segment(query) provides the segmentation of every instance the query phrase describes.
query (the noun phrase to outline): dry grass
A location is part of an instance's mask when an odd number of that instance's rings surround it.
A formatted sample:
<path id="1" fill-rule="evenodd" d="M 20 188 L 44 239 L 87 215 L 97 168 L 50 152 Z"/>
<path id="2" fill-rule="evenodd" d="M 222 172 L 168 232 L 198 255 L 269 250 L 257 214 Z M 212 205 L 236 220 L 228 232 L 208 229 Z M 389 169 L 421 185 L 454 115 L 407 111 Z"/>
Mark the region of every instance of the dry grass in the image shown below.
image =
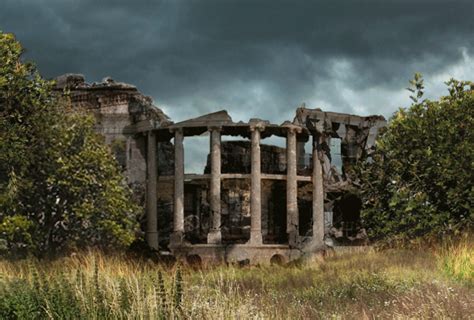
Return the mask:
<path id="1" fill-rule="evenodd" d="M 49 262 L 25 261 L 9 262 L 0 260 L 0 314 L 2 309 L 30 305 L 30 309 L 7 315 L 19 318 L 65 318 L 98 319 L 108 318 L 131 319 L 183 318 L 190 319 L 428 319 L 472 319 L 471 313 L 474 308 L 474 295 L 472 266 L 473 250 L 472 242 L 468 239 L 429 250 L 393 250 L 338 254 L 308 265 L 287 267 L 280 266 L 244 267 L 225 266 L 205 267 L 199 270 L 184 267 L 159 265 L 148 261 L 134 261 L 118 256 L 103 256 L 95 251 Z M 177 297 L 177 281 L 183 287 L 182 298 Z M 182 272 L 182 281 L 175 280 L 178 267 Z"/>
<path id="2" fill-rule="evenodd" d="M 447 241 L 436 250 L 437 259 L 440 267 L 444 271 L 446 275 L 466 284 L 471 287 L 474 287 L 474 252 L 473 247 L 474 239 L 466 233 L 460 241 Z"/>

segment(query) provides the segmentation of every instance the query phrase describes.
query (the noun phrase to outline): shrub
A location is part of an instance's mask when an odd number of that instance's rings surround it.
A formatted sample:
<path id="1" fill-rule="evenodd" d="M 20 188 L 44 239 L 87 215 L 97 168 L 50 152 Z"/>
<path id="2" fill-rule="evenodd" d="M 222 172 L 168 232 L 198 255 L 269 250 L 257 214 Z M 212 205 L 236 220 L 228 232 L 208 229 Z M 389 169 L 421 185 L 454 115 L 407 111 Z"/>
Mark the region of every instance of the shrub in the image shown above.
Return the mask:
<path id="1" fill-rule="evenodd" d="M 52 91 L 54 83 L 43 79 L 32 63 L 21 61 L 22 47 L 12 34 L 0 33 L 0 254 L 14 254 L 18 255 L 55 253 L 66 249 L 91 245 L 115 248 L 128 245 L 134 240 L 137 227 L 137 207 L 132 201 L 131 192 L 125 184 L 119 168 L 110 151 L 93 129 L 94 120 L 91 116 L 74 112 L 67 100 L 59 99 Z"/>
<path id="2" fill-rule="evenodd" d="M 417 74 L 412 82 L 414 95 L 410 98 L 415 102 L 407 109 L 401 109 L 393 115 L 386 130 L 377 141 L 377 150 L 373 155 L 371 161 L 366 161 L 359 167 L 363 204 L 361 216 L 371 239 L 411 239 L 424 236 L 438 236 L 472 227 L 474 214 L 472 207 L 474 200 L 474 188 L 472 182 L 474 178 L 474 84 L 470 82 L 462 82 L 454 80 L 447 81 L 449 95 L 437 101 L 424 100 L 420 101 L 423 95 L 423 79 Z"/>

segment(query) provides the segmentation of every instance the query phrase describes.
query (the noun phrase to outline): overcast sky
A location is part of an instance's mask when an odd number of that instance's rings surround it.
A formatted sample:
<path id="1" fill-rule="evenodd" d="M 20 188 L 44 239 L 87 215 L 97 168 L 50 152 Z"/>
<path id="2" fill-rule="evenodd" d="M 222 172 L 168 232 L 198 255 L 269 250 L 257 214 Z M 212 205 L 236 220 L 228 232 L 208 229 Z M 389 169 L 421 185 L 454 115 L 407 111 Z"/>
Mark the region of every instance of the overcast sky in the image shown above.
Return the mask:
<path id="1" fill-rule="evenodd" d="M 0 30 L 14 33 L 26 49 L 26 57 L 35 61 L 44 77 L 52 77 L 65 73 L 83 73 L 88 82 L 98 81 L 106 76 L 136 85 L 140 91 L 150 96 L 175 122 L 225 108 L 236 121 L 257 117 L 279 123 L 293 118 L 295 108 L 304 102 L 307 107 L 364 115 L 379 114 L 389 117 L 399 106 L 409 106 L 409 94 L 405 89 L 414 72 L 421 72 L 425 77 L 428 98 L 436 98 L 447 93 L 443 82 L 453 77 L 463 80 L 474 80 L 474 1 L 385 0 L 361 1 L 235 1 L 217 0 L 181 1 L 29 0 L 0 0 Z"/>

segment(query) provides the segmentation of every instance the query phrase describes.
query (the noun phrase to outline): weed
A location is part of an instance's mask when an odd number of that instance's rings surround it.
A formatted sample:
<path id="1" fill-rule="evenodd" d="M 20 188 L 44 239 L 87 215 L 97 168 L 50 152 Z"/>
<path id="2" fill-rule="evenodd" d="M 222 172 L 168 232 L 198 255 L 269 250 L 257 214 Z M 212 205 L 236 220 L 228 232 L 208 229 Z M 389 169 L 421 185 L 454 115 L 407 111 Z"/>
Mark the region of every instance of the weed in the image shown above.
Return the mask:
<path id="1" fill-rule="evenodd" d="M 0 259 L 0 319 L 237 319 L 290 319 L 417 318 L 470 318 L 474 305 L 474 294 L 472 282 L 472 242 L 453 243 L 430 249 L 370 251 L 363 253 L 343 253 L 328 257 L 318 264 L 295 266 L 266 266 L 241 268 L 233 266 L 218 266 L 196 269 L 178 266 L 173 273 L 169 266 L 131 260 L 123 257 L 90 252 L 52 261 L 38 261 L 34 259 L 13 262 Z"/>

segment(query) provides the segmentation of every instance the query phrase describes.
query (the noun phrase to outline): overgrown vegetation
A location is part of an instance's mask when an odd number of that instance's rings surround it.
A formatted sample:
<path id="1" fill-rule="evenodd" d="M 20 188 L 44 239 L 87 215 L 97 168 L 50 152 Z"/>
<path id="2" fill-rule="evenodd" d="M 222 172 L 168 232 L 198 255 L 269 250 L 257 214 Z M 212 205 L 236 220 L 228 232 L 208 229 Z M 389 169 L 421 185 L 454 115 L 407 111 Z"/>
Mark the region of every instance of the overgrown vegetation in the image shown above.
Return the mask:
<path id="1" fill-rule="evenodd" d="M 47 262 L 31 259 L 18 262 L 0 262 L 0 319 L 166 319 L 170 318 L 217 319 L 322 319 L 335 318 L 354 319 L 375 318 L 460 319 L 469 318 L 474 307 L 474 256 L 472 240 L 465 238 L 462 242 L 446 244 L 443 248 L 377 251 L 337 254 L 312 264 L 288 267 L 280 266 L 256 267 L 211 266 L 198 269 L 176 265 L 172 266 L 156 264 L 150 261 L 136 261 L 117 256 L 104 256 L 94 252 Z"/>
<path id="2" fill-rule="evenodd" d="M 362 220 L 371 238 L 377 240 L 404 240 L 422 237 L 428 238 L 432 237 L 437 238 L 464 230 L 472 229 L 474 222 L 474 184 L 474 83 L 451 80 L 447 83 L 449 94 L 438 101 L 422 100 L 424 87 L 421 75 L 417 74 L 411 82 L 411 86 L 413 104 L 407 109 L 400 109 L 390 120 L 387 130 L 377 141 L 377 149 L 370 161 L 364 163 L 361 168 L 361 192 L 363 201 Z"/>
<path id="3" fill-rule="evenodd" d="M 33 64 L 21 62 L 22 47 L 12 35 L 0 33 L 0 255 L 31 257 L 21 260 L 0 260 L 0 319 L 195 319 L 264 318 L 274 319 L 383 318 L 470 318 L 474 309 L 474 259 L 473 240 L 469 235 L 452 241 L 444 240 L 442 246 L 400 249 L 331 255 L 319 261 L 304 265 L 256 267 L 215 266 L 199 269 L 178 265 L 169 266 L 119 255 L 104 255 L 92 252 L 49 260 L 44 255 L 92 246 L 120 248 L 129 245 L 135 239 L 137 206 L 131 201 L 131 193 L 125 185 L 116 161 L 93 129 L 94 118 L 71 109 L 67 101 L 58 99 L 52 92 L 53 82 L 42 79 Z M 409 109 L 400 109 L 391 120 L 388 130 L 379 140 L 372 162 L 361 166 L 364 225 L 373 239 L 402 239 L 451 234 L 473 227 L 474 179 L 474 95 L 472 83 L 451 80 L 448 84 L 450 95 L 437 101 L 423 100 L 423 81 L 418 74 L 412 82 L 413 104 Z"/>
<path id="4" fill-rule="evenodd" d="M 474 287 L 474 250 L 472 241 L 467 240 L 467 234 L 465 234 L 461 241 L 455 242 L 447 240 L 437 253 L 438 261 L 440 267 L 446 275 L 458 281 L 466 283 L 471 287 Z"/>
<path id="5" fill-rule="evenodd" d="M 131 200 L 131 193 L 125 185 L 116 162 L 108 149 L 93 129 L 94 119 L 90 116 L 73 111 L 67 101 L 58 99 L 52 90 L 54 83 L 41 78 L 33 63 L 21 61 L 22 47 L 13 35 L 0 32 L 0 255 L 23 255 L 30 253 L 41 255 L 63 251 L 69 248 L 93 245 L 120 247 L 129 245 L 134 239 L 137 227 L 136 214 L 138 210 Z"/>

